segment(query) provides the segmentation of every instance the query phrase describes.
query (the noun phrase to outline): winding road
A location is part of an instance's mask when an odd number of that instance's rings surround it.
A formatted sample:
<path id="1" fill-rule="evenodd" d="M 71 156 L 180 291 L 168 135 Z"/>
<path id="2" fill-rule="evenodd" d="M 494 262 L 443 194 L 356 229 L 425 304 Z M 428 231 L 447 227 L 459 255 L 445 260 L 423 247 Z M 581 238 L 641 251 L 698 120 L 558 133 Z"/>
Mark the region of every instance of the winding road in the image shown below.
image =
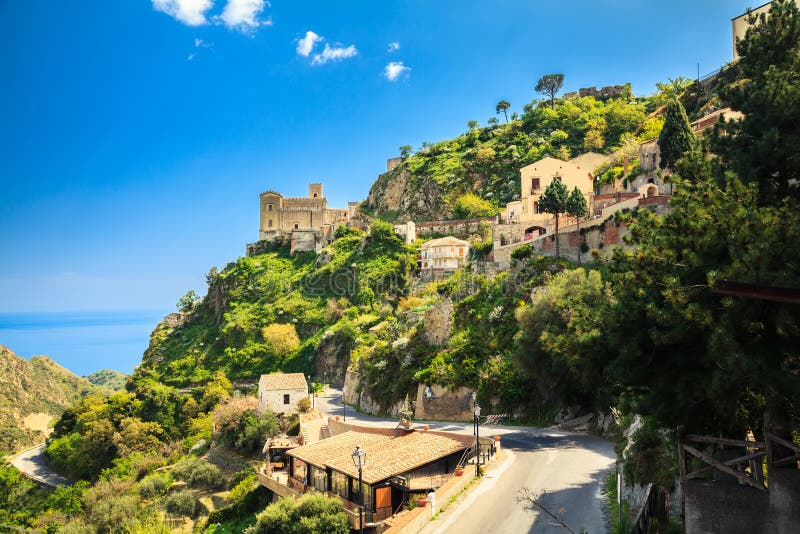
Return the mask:
<path id="1" fill-rule="evenodd" d="M 524 487 L 539 496 L 539 502 L 556 515 L 576 533 L 601 534 L 610 531 L 600 495 L 600 491 L 605 477 L 614 468 L 615 456 L 612 443 L 592 435 L 531 427 L 493 426 L 481 431 L 500 435 L 505 458 L 494 463 L 478 486 L 473 488 L 454 510 L 449 509 L 425 528 L 424 533 L 498 533 L 566 534 L 566 530 L 545 514 L 517 502 L 518 492 Z M 329 415 L 344 415 L 340 389 L 330 388 L 315 400 L 316 410 Z M 395 420 L 361 414 L 347 406 L 346 421 L 366 426 L 386 426 Z M 431 429 L 472 435 L 472 423 L 434 422 L 418 422 L 414 424 L 428 424 Z"/>
<path id="2" fill-rule="evenodd" d="M 55 487 L 69 484 L 70 480 L 52 471 L 46 463 L 44 454 L 45 444 L 41 444 L 20 452 L 9 458 L 9 463 L 30 478 L 38 482 L 47 486 Z"/>

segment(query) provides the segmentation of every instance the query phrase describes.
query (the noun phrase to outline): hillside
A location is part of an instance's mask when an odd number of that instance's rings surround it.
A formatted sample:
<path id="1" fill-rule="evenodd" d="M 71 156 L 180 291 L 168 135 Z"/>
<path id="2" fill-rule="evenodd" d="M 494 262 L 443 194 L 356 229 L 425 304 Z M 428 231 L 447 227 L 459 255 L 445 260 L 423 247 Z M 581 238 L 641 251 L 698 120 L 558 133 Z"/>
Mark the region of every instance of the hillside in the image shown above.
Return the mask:
<path id="1" fill-rule="evenodd" d="M 480 127 L 472 120 L 468 132 L 451 139 L 432 144 L 426 143 L 415 153 L 406 157 L 398 167 L 378 177 L 361 209 L 364 213 L 390 220 L 436 220 L 471 215 L 467 213 L 455 213 L 459 197 L 472 192 L 498 208 L 520 196 L 519 169 L 548 155 L 567 160 L 590 151 L 609 153 L 618 148 L 627 134 L 643 140 L 657 136 L 663 122 L 660 118 L 647 116 L 663 101 L 663 94 L 645 98 L 634 98 L 628 89 L 620 98 L 600 99 L 591 96 L 557 99 L 553 108 L 546 102 L 533 102 L 524 106 L 522 114 L 512 113 L 509 122 Z"/>
<path id="2" fill-rule="evenodd" d="M 75 375 L 46 356 L 35 356 L 29 360 L 19 357 L 6 347 L 0 345 L 0 375 L 3 379 L 0 383 L 0 450 L 7 451 L 37 442 L 42 440 L 46 429 L 50 421 L 60 416 L 63 411 L 77 399 L 96 389 L 88 380 Z"/>

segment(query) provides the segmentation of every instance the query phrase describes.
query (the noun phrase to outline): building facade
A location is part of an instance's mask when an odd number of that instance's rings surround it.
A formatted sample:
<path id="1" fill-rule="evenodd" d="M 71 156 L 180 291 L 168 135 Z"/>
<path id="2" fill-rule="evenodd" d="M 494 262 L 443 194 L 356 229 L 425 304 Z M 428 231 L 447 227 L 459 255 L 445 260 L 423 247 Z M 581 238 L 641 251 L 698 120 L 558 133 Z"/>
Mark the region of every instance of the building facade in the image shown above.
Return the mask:
<path id="1" fill-rule="evenodd" d="M 258 408 L 261 413 L 267 409 L 277 414 L 297 412 L 297 404 L 301 399 L 309 397 L 308 386 L 305 377 L 302 373 L 272 373 L 260 375 L 258 391 Z"/>
<path id="2" fill-rule="evenodd" d="M 277 238 L 292 238 L 294 231 L 307 233 L 295 240 L 298 248 L 293 244 L 292 251 L 312 251 L 317 250 L 332 240 L 336 226 L 347 223 L 350 219 L 350 213 L 358 209 L 356 204 L 345 209 L 328 208 L 321 183 L 311 183 L 309 187 L 308 198 L 296 198 L 286 197 L 275 191 L 266 191 L 260 194 L 260 217 L 259 240 L 273 240 Z"/>
<path id="3" fill-rule="evenodd" d="M 420 254 L 418 260 L 418 266 L 422 274 L 433 273 L 452 273 L 467 262 L 469 258 L 470 248 L 470 243 L 466 241 L 450 236 L 442 238 L 434 239 L 423 243 L 420 248 Z"/>
<path id="4" fill-rule="evenodd" d="M 577 187 L 586 198 L 590 213 L 593 209 L 592 204 L 594 178 L 593 173 L 593 164 L 580 164 L 564 161 L 551 157 L 547 157 L 520 169 L 521 191 L 521 198 L 508 204 L 501 214 L 502 223 L 518 223 L 524 226 L 527 239 L 546 234 L 553 218 L 551 214 L 545 213 L 540 209 L 539 202 L 547 187 L 555 180 L 561 180 L 570 192 Z"/>

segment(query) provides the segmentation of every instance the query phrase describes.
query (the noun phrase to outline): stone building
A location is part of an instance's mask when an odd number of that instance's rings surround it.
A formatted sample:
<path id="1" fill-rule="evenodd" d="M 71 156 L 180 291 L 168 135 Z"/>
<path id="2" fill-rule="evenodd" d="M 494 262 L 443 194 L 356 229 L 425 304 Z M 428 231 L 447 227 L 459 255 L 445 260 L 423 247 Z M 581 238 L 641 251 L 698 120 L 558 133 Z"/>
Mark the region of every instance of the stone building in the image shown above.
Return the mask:
<path id="1" fill-rule="evenodd" d="M 348 209 L 340 209 L 328 208 L 321 183 L 311 183 L 309 187 L 308 198 L 291 198 L 274 191 L 266 191 L 260 194 L 260 217 L 259 240 L 268 241 L 280 238 L 288 238 L 292 244 L 292 251 L 317 251 L 332 240 L 336 226 L 347 223 L 357 208 L 357 204 L 348 205 Z"/>
<path id="2" fill-rule="evenodd" d="M 276 414 L 285 413 L 296 413 L 298 401 L 309 396 L 307 383 L 305 377 L 302 373 L 272 373 L 261 375 L 258 386 L 258 409 L 262 412 L 268 408 Z"/>
<path id="3" fill-rule="evenodd" d="M 521 190 L 522 198 L 507 204 L 501 215 L 501 224 L 519 224 L 525 234 L 525 239 L 529 239 L 549 232 L 548 227 L 552 224 L 553 215 L 541 211 L 539 204 L 542 195 L 553 180 L 561 180 L 570 192 L 576 187 L 581 191 L 586 198 L 590 213 L 592 209 L 594 159 L 588 158 L 592 163 L 588 165 L 581 165 L 548 157 L 520 169 Z"/>

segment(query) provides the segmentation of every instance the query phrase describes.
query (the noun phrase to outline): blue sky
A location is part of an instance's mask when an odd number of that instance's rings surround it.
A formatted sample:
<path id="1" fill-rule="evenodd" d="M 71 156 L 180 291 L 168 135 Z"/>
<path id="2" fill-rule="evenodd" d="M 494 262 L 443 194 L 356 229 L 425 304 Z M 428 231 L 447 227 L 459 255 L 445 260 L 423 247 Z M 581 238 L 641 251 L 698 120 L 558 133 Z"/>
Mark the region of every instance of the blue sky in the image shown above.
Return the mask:
<path id="1" fill-rule="evenodd" d="M 241 0 L 147 0 L 103 1 L 0 0 L 0 296 L 0 312 L 79 310 L 169 309 L 188 288 L 205 292 L 205 272 L 235 259 L 258 234 L 258 193 L 269 188 L 304 196 L 308 181 L 323 181 L 330 205 L 343 208 L 348 200 L 361 200 L 398 146 L 448 138 L 464 131 L 470 118 L 485 123 L 500 98 L 510 101 L 515 111 L 535 97 L 532 88 L 539 76 L 556 71 L 566 74 L 565 90 L 630 82 L 638 95 L 655 91 L 654 83 L 672 77 L 710 72 L 732 58 L 730 18 L 759 3 L 736 0 L 664 1 L 605 0 L 472 2 L 463 0 L 317 2 Z"/>

